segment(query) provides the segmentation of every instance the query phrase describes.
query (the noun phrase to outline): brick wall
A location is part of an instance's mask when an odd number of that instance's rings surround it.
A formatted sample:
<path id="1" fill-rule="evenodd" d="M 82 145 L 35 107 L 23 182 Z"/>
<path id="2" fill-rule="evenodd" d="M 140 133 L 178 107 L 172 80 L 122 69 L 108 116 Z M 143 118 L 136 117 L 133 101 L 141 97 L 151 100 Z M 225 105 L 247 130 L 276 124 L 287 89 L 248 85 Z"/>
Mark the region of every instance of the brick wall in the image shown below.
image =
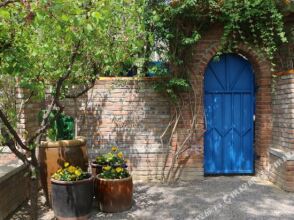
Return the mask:
<path id="1" fill-rule="evenodd" d="M 270 158 L 270 180 L 275 183 L 282 188 L 288 191 L 294 191 L 294 159 L 283 160 L 283 154 L 294 152 L 294 85 L 294 70 L 290 71 L 286 71 L 278 73 L 275 80 L 275 84 L 273 96 L 273 143 L 272 147 L 269 152 Z M 279 160 L 282 161 L 281 165 L 277 167 L 274 166 L 274 163 Z"/>
<path id="2" fill-rule="evenodd" d="M 101 78 L 91 90 L 83 97 L 74 101 L 70 100 L 65 101 L 65 112 L 75 118 L 77 122 L 77 135 L 84 136 L 88 139 L 89 155 L 91 159 L 115 145 L 119 146 L 125 154 L 129 162 L 129 167 L 134 179 L 147 180 L 157 180 L 161 179 L 162 169 L 166 175 L 171 163 L 171 155 L 166 156 L 167 148 L 165 144 L 162 148 L 160 137 L 170 121 L 170 117 L 171 107 L 168 98 L 157 92 L 153 89 L 154 79 L 147 78 L 138 80 L 130 78 Z M 195 162 L 202 159 L 191 155 L 185 154 L 176 161 L 175 169 L 173 172 L 176 178 L 180 177 L 185 180 L 194 179 L 202 175 L 201 170 Z"/>
<path id="3" fill-rule="evenodd" d="M 285 190 L 290 192 L 294 192 L 294 158 L 289 159 L 285 160 L 284 153 L 284 152 L 279 150 L 271 149 L 270 152 L 270 161 L 269 180 L 271 181 L 281 188 Z"/>
<path id="4" fill-rule="evenodd" d="M 38 117 L 39 112 L 41 109 L 43 103 L 39 100 L 31 99 L 27 101 L 30 96 L 30 94 L 29 90 L 18 87 L 16 89 L 16 106 L 18 114 L 18 120 L 17 127 L 18 131 L 21 136 L 25 137 L 29 136 L 38 129 L 39 124 Z"/>
<path id="5" fill-rule="evenodd" d="M 294 150 L 294 143 L 293 139 L 294 135 L 294 74 L 287 75 L 283 75 L 276 78 L 275 85 L 273 100 L 273 147 L 287 151 Z"/>
<path id="6" fill-rule="evenodd" d="M 277 54 L 276 61 L 277 65 L 276 70 L 279 71 L 275 75 L 273 86 L 273 132 L 272 139 L 273 137 L 272 148 L 269 150 L 270 164 L 269 170 L 270 174 L 270 180 L 285 190 L 294 192 L 294 158 L 284 159 L 284 154 L 294 153 L 294 69 L 294 18 L 294 14 L 290 14 L 285 19 L 285 27 L 286 35 L 288 39 L 288 43 L 280 46 Z M 281 163 L 280 167 L 275 166 L 276 161 Z"/>

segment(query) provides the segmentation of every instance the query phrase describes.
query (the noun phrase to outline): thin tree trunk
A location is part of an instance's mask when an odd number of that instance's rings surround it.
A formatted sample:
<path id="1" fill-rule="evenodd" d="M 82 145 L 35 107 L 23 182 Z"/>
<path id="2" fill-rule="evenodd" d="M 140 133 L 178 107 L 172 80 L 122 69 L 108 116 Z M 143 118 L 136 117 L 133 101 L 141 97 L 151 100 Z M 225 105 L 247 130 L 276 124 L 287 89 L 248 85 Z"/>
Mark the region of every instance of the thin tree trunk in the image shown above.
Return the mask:
<path id="1" fill-rule="evenodd" d="M 30 204 L 30 215 L 31 215 L 30 219 L 33 220 L 37 220 L 38 218 L 38 178 L 31 176 L 30 179 L 30 192 L 29 196 Z"/>

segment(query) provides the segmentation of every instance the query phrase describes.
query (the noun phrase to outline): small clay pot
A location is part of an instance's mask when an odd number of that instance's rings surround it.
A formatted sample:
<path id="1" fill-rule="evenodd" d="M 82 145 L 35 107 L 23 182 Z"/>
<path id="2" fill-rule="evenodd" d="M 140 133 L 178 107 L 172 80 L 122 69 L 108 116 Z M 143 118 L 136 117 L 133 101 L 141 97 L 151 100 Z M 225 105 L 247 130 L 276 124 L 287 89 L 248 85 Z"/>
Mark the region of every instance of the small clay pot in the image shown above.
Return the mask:
<path id="1" fill-rule="evenodd" d="M 103 165 L 97 164 L 97 163 L 96 161 L 92 161 L 91 164 L 92 175 L 95 176 L 103 172 Z"/>
<path id="2" fill-rule="evenodd" d="M 98 206 L 102 212 L 114 213 L 128 210 L 132 207 L 133 191 L 133 185 L 132 178 L 131 176 L 123 179 L 104 179 L 99 177 L 99 175 L 98 175 L 95 182 L 96 186 L 96 196 L 98 204 Z"/>
<path id="3" fill-rule="evenodd" d="M 52 192 L 52 207 L 56 217 L 59 220 L 85 220 L 89 218 L 91 212 L 93 199 L 93 183 L 94 177 L 89 174 L 89 178 L 83 180 L 77 181 L 60 181 L 51 179 Z"/>

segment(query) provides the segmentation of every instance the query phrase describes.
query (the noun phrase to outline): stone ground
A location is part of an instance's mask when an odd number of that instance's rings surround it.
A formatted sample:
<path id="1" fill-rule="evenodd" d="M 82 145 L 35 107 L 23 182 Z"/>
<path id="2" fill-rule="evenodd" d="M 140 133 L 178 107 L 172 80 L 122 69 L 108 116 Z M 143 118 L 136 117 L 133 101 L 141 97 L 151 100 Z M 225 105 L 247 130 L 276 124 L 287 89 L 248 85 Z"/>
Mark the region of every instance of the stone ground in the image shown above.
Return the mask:
<path id="1" fill-rule="evenodd" d="M 14 154 L 7 152 L 4 152 L 0 151 L 0 178 L 2 177 L 13 170 L 18 167 L 22 164 L 22 162 L 18 160 Z M 0 150 L 3 150 L 3 147 L 0 146 Z M 4 150 L 5 151 L 5 147 Z"/>
<path id="2" fill-rule="evenodd" d="M 91 220 L 100 219 L 150 219 L 154 220 L 161 219 L 180 219 L 178 220 L 187 219 L 228 220 L 269 220 L 273 219 L 290 220 L 294 220 L 294 193 L 288 193 L 281 190 L 270 183 L 255 177 L 245 176 L 225 177 L 221 176 L 219 177 L 209 177 L 202 181 L 186 183 L 178 183 L 171 186 L 159 184 L 145 184 L 139 183 L 135 184 L 134 199 L 134 203 L 132 209 L 126 212 L 115 214 L 106 214 L 93 210 Z M 27 218 L 27 205 L 24 205 L 11 219 L 15 220 Z M 54 219 L 53 212 L 42 206 L 40 219 L 45 220 Z M 247 188 L 249 180 L 254 179 L 254 183 Z M 44 202 L 40 200 L 40 205 Z"/>

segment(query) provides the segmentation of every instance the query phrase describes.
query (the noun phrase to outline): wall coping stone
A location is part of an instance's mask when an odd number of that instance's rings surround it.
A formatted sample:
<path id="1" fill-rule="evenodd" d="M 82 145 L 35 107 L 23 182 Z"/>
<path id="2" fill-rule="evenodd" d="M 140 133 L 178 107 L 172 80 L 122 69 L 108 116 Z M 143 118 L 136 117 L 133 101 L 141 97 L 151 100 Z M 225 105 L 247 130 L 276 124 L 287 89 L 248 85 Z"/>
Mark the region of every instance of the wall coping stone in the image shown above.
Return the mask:
<path id="1" fill-rule="evenodd" d="M 118 81 L 122 80 L 129 81 L 156 81 L 162 78 L 158 77 L 97 77 L 98 81 Z"/>
<path id="2" fill-rule="evenodd" d="M 27 165 L 23 164 L 21 165 L 14 166 L 8 165 L 0 166 L 0 184 L 8 179 L 12 176 L 19 172 L 19 171 L 24 170 L 26 169 Z"/>
<path id="3" fill-rule="evenodd" d="M 280 149 L 279 149 L 272 147 L 270 148 L 269 149 L 269 153 L 280 158 L 284 158 L 287 157 L 287 161 L 294 161 L 294 151 L 287 152 Z M 286 155 L 290 153 L 291 155 L 290 157 Z"/>
<path id="4" fill-rule="evenodd" d="M 276 76 L 281 76 L 290 75 L 294 74 L 294 69 L 290 69 L 290 70 L 279 72 L 272 74 Z"/>

